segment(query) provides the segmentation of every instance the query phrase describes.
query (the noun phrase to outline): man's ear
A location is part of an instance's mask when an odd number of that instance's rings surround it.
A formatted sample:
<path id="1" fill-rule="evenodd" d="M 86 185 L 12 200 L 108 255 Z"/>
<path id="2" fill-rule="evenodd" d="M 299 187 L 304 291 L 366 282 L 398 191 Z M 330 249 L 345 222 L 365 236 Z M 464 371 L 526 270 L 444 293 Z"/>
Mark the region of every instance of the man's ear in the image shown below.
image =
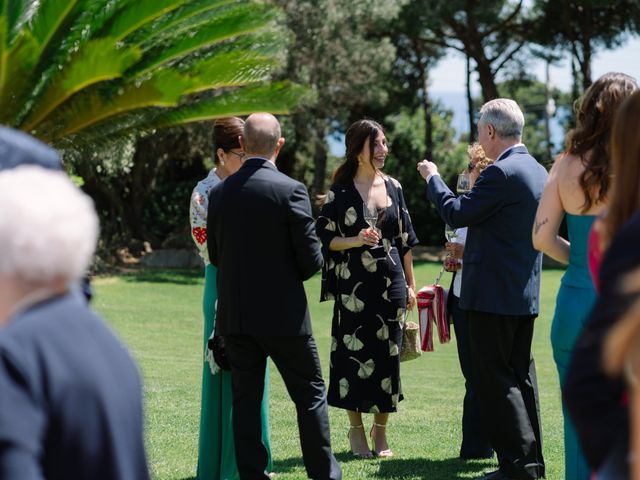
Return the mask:
<path id="1" fill-rule="evenodd" d="M 240 147 L 244 152 L 245 150 L 244 139 L 242 135 L 240 135 L 239 134 L 238 139 L 240 146 Z"/>
<path id="2" fill-rule="evenodd" d="M 285 143 L 285 139 L 286 138 L 282 137 L 278 139 L 277 145 L 275 151 L 275 155 L 277 156 L 281 149 L 284 145 Z"/>
<path id="3" fill-rule="evenodd" d="M 487 127 L 490 138 L 493 139 L 495 136 L 496 132 L 495 128 L 492 124 L 488 124 Z"/>

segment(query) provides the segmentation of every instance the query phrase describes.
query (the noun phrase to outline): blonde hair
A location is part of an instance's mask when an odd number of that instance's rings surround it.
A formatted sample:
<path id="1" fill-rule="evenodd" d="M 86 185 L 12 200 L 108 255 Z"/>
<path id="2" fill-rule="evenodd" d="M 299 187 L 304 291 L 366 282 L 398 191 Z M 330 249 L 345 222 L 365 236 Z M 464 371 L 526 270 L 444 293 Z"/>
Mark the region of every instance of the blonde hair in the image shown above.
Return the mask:
<path id="1" fill-rule="evenodd" d="M 478 173 L 479 173 L 483 170 L 490 165 L 494 163 L 494 160 L 487 157 L 485 152 L 481 145 L 477 141 L 467 147 L 467 152 L 470 161 L 474 162 L 474 169 L 477 169 Z"/>
<path id="2" fill-rule="evenodd" d="M 82 277 L 89 265 L 97 243 L 99 224 L 92 200 L 77 188 L 64 173 L 45 169 L 37 166 L 23 166 L 0 172 L 0 274 L 7 274 L 29 283 L 45 283 L 60 280 L 70 283 Z"/>

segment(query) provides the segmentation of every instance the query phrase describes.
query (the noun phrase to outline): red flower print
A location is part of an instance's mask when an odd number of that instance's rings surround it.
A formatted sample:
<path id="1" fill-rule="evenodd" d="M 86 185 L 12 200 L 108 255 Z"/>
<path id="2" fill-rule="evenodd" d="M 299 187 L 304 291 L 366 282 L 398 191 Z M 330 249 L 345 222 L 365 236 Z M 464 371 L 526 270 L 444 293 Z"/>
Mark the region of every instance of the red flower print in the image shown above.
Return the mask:
<path id="1" fill-rule="evenodd" d="M 200 227 L 194 227 L 192 230 L 192 234 L 197 242 L 201 245 L 205 243 L 207 239 L 207 233 L 206 228 Z"/>

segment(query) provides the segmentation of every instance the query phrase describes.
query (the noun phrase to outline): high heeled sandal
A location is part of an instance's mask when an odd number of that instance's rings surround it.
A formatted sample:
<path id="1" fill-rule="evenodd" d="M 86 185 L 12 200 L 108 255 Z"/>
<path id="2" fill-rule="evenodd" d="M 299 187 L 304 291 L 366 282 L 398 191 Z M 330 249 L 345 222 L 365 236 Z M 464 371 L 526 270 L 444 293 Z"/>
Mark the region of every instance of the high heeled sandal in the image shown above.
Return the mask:
<path id="1" fill-rule="evenodd" d="M 359 424 L 361 425 L 350 425 L 349 429 L 347 433 L 347 437 L 349 440 L 351 449 L 352 449 L 351 453 L 355 458 L 364 459 L 368 459 L 373 458 L 373 454 L 369 451 L 365 452 L 354 452 L 352 446 L 351 448 L 350 435 L 351 431 L 356 429 L 360 429 L 364 430 L 364 428 L 363 424 Z"/>
<path id="2" fill-rule="evenodd" d="M 370 437 L 373 445 L 372 453 L 377 457 L 382 458 L 387 458 L 393 456 L 393 452 L 389 449 L 382 450 L 380 451 L 376 450 L 376 446 L 375 437 L 373 434 L 375 428 L 386 428 L 386 424 L 379 424 L 374 422 L 371 429 L 370 433 Z"/>

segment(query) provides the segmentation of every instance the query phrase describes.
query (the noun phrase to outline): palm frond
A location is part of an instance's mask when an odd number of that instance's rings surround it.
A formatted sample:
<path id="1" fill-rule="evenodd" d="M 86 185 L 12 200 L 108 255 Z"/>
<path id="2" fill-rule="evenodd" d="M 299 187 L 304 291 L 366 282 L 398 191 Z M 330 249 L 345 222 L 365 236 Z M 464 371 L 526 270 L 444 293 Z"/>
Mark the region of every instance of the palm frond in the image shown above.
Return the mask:
<path id="1" fill-rule="evenodd" d="M 104 38 L 89 42 L 79 51 L 73 55 L 68 65 L 55 76 L 48 85 L 33 111 L 20 127 L 28 131 L 33 129 L 54 110 L 76 93 L 94 84 L 119 77 L 134 63 L 140 58 L 141 52 L 136 48 L 127 48 L 115 49 L 115 41 L 111 38 Z"/>
<path id="2" fill-rule="evenodd" d="M 137 0 L 124 7 L 117 15 L 114 20 L 104 33 L 106 35 L 121 40 L 134 31 L 157 18 L 162 16 L 184 4 L 186 0 Z"/>
<path id="3" fill-rule="evenodd" d="M 38 60 L 38 43 L 28 30 L 23 30 L 9 49 L 1 52 L 0 61 L 0 124 L 15 125 L 15 119 L 19 114 L 26 98 L 30 93 L 32 86 L 26 79 L 30 78 Z"/>
<path id="4" fill-rule="evenodd" d="M 83 129 L 88 128 L 114 116 L 130 111 L 148 107 L 172 107 L 176 106 L 183 92 L 190 87 L 192 81 L 176 72 L 167 70 L 143 82 L 131 82 L 124 85 L 117 90 L 115 94 L 110 95 L 102 93 L 98 88 L 91 89 L 75 96 L 41 124 L 34 134 L 46 142 L 52 142 L 62 137 L 71 135 Z"/>
<path id="5" fill-rule="evenodd" d="M 132 33 L 130 41 L 148 48 L 164 38 L 168 32 L 172 36 L 179 35 L 204 21 L 209 21 L 213 11 L 221 7 L 232 3 L 236 3 L 239 0 L 194 0 L 172 11 Z M 203 13 L 209 17 L 202 20 Z"/>
<path id="6" fill-rule="evenodd" d="M 169 127 L 234 115 L 238 116 L 251 114 L 257 111 L 264 111 L 276 114 L 287 114 L 300 102 L 308 90 L 303 87 L 287 82 L 280 82 L 271 84 L 240 88 L 222 93 L 212 98 L 192 103 L 187 103 L 182 106 L 159 113 L 146 123 L 138 124 L 137 128 L 147 131 L 152 129 Z"/>
<path id="7" fill-rule="evenodd" d="M 170 44 L 159 48 L 149 55 L 147 61 L 136 67 L 132 73 L 141 76 L 156 68 L 228 39 L 253 32 L 264 28 L 266 23 L 275 15 L 274 9 L 265 5 L 251 4 L 253 5 L 243 5 L 226 11 L 218 16 L 208 25 L 198 30 L 195 34 L 179 38 Z"/>
<path id="8" fill-rule="evenodd" d="M 186 93 L 192 93 L 201 91 L 233 86 L 240 86 L 267 80 L 277 63 L 276 58 L 265 56 L 249 50 L 235 50 L 219 54 L 193 64 L 188 72 L 194 79 L 194 84 Z"/>
<path id="9" fill-rule="evenodd" d="M 34 10 L 34 3 L 26 0 L 0 0 L 0 14 L 7 17 L 7 24 L 8 28 L 7 32 L 8 38 L 7 45 L 9 45 L 16 36 L 23 26 L 29 19 Z"/>
<path id="10" fill-rule="evenodd" d="M 30 21 L 31 31 L 39 45 L 40 51 L 46 50 L 49 46 L 50 42 L 59 31 L 62 26 L 69 21 L 71 15 L 80 12 L 75 8 L 81 0 L 47 0 L 39 3 L 39 5 Z"/>

